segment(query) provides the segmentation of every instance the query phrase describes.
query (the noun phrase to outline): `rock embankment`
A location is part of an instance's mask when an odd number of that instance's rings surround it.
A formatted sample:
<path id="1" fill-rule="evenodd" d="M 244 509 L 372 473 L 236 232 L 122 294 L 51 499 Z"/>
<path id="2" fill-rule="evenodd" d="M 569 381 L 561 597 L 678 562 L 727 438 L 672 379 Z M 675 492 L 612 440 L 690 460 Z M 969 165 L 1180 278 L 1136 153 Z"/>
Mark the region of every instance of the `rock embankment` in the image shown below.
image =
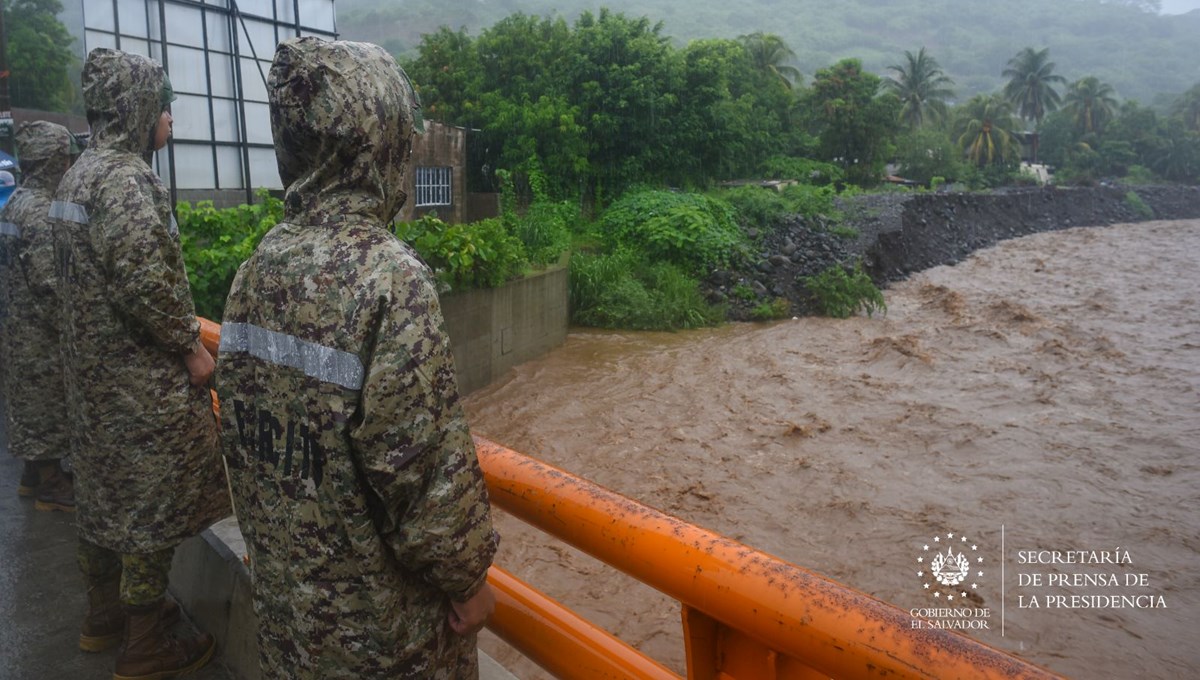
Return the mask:
<path id="1" fill-rule="evenodd" d="M 1035 188 L 982 193 L 870 194 L 839 202 L 843 217 L 838 223 L 823 217 L 797 217 L 780 223 L 775 230 L 759 235 L 755 243 L 756 259 L 737 269 L 714 271 L 703 285 L 710 301 L 727 305 L 731 320 L 754 319 L 754 308 L 778 298 L 788 299 L 793 316 L 816 313 L 815 301 L 804 281 L 835 265 L 851 265 L 860 259 L 869 275 L 880 285 L 938 265 L 956 263 L 975 251 L 1003 240 L 1043 232 L 1082 226 L 1096 226 L 1143 221 L 1200 218 L 1200 186 L 1117 187 L 1103 186 L 1087 188 Z"/>

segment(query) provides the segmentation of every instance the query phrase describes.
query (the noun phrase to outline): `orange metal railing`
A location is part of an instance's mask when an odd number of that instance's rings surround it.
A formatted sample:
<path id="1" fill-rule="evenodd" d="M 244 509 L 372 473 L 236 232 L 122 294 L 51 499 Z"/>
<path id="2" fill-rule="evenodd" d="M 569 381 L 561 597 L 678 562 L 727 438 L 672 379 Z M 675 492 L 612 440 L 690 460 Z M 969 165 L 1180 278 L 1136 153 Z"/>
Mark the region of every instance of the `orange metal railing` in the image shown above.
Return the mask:
<path id="1" fill-rule="evenodd" d="M 1043 679 L 1059 676 L 969 638 L 937 629 L 912 629 L 912 617 L 898 608 L 799 567 L 663 513 L 580 478 L 482 438 L 474 438 L 493 504 L 681 602 L 688 680 L 734 680 L 835 678 Z M 678 678 L 666 668 L 494 565 L 488 578 L 497 594 L 497 611 L 488 628 L 559 678 Z M 217 324 L 202 319 L 202 339 L 215 355 L 221 329 Z"/>

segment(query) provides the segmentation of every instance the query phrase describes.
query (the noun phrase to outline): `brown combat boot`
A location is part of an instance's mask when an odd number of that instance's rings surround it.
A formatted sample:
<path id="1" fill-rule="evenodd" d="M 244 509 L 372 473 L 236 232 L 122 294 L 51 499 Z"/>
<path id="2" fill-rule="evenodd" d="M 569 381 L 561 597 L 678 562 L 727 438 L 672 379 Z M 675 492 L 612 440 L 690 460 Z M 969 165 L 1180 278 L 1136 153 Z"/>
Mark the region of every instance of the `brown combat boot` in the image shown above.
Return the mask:
<path id="1" fill-rule="evenodd" d="M 49 511 L 75 512 L 75 503 L 72 479 L 61 468 L 58 460 L 40 463 L 40 481 L 36 491 L 35 510 Z"/>
<path id="2" fill-rule="evenodd" d="M 121 642 L 126 622 L 126 614 L 119 600 L 119 579 L 111 582 L 90 586 L 88 590 L 88 609 L 83 622 L 79 639 L 79 647 L 83 652 L 100 652 L 108 650 Z M 168 629 L 180 620 L 180 608 L 171 598 L 163 598 L 161 616 L 163 628 Z"/>
<path id="3" fill-rule="evenodd" d="M 33 498 L 36 494 L 40 479 L 39 469 L 36 463 L 31 461 L 25 461 L 23 471 L 19 483 L 17 492 L 19 497 L 29 498 Z"/>
<path id="4" fill-rule="evenodd" d="M 88 602 L 88 609 L 83 622 L 79 639 L 79 647 L 83 652 L 99 652 L 104 651 L 120 643 L 125 623 L 125 616 L 119 600 L 119 579 L 109 582 L 89 585 L 87 594 Z"/>
<path id="5" fill-rule="evenodd" d="M 178 638 L 167 635 L 163 619 L 164 604 L 160 601 L 148 605 L 136 606 L 126 605 L 125 643 L 120 650 L 116 661 L 113 680 L 161 680 L 191 673 L 207 664 L 215 651 L 215 641 L 211 635 L 200 633 L 193 637 Z"/>

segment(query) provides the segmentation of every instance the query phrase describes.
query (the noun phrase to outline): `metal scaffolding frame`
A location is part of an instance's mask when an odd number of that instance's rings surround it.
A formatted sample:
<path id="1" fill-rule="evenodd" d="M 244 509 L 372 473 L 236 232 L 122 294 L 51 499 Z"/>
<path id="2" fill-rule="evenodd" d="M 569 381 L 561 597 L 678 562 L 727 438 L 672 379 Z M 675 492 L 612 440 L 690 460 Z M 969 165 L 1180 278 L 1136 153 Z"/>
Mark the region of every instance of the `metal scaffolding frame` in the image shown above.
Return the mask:
<path id="1" fill-rule="evenodd" d="M 84 53 L 96 47 L 111 47 L 153 58 L 166 68 L 178 98 L 172 107 L 176 134 L 166 148 L 156 154 L 155 167 L 175 197 L 177 189 L 242 189 L 249 203 L 256 188 L 281 188 L 271 138 L 265 78 L 278 41 L 295 36 L 337 37 L 334 0 L 78 0 L 82 26 L 67 26 L 81 35 Z"/>

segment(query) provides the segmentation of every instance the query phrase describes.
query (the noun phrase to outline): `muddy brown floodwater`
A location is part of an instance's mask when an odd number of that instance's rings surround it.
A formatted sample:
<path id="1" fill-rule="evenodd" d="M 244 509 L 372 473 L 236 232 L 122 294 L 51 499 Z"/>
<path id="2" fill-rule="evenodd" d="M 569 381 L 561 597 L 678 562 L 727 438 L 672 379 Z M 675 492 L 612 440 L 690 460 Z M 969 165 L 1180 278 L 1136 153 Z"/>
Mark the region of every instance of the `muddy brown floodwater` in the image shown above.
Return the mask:
<path id="1" fill-rule="evenodd" d="M 989 609 L 988 629 L 973 636 L 1066 675 L 1081 678 L 1179 678 L 1200 676 L 1200 321 L 1200 220 L 1074 229 L 1008 241 L 955 265 L 928 270 L 890 288 L 886 318 L 805 319 L 678 333 L 572 332 L 564 346 L 467 399 L 474 431 L 644 502 L 908 609 L 955 605 L 930 596 L 920 557 L 934 554 L 948 532 L 975 545 L 970 606 Z M 498 563 L 678 672 L 684 672 L 678 604 L 506 515 L 497 518 L 503 540 Z M 1120 564 L 1030 564 L 1031 551 L 1107 551 Z M 482 646 L 526 679 L 546 676 L 491 637 Z M 1115 601 L 1165 607 L 1110 607 Z M 1120 586 L 1099 584 L 1115 573 Z"/>

